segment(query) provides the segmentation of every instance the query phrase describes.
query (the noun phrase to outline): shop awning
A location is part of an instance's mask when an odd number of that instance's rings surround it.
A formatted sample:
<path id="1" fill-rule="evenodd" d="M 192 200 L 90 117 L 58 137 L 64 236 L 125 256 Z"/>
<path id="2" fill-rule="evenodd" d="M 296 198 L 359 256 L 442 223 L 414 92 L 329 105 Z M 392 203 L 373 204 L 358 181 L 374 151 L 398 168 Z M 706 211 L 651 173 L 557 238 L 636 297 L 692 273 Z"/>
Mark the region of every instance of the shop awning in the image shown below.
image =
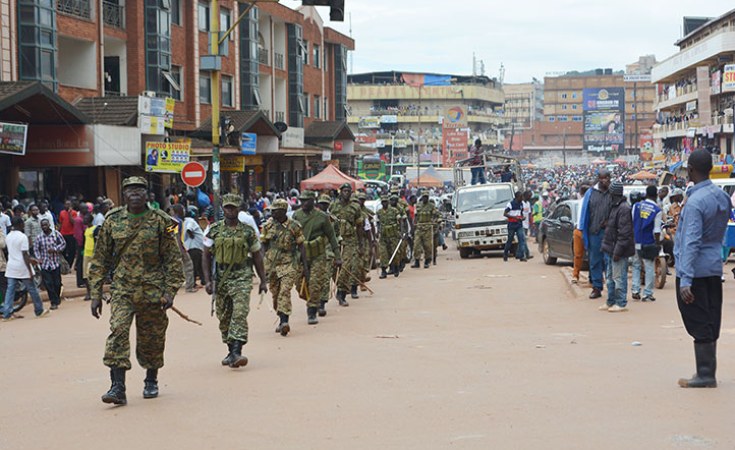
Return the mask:
<path id="1" fill-rule="evenodd" d="M 305 142 L 314 144 L 339 140 L 350 140 L 354 142 L 355 138 L 346 121 L 318 121 L 310 124 L 304 131 L 304 140 Z"/>
<path id="2" fill-rule="evenodd" d="M 221 111 L 220 118 L 220 124 L 227 118 L 232 122 L 233 132 L 239 134 L 245 132 L 253 133 L 265 136 L 276 136 L 280 138 L 281 134 L 275 127 L 268 117 L 261 111 Z M 211 139 L 212 133 L 211 116 L 201 124 L 199 128 L 192 133 L 191 136 L 202 139 Z"/>
<path id="3" fill-rule="evenodd" d="M 28 123 L 33 125 L 74 124 L 90 124 L 90 118 L 83 112 L 62 98 L 40 82 L 26 81 L 19 81 L 15 82 L 0 82 L 0 121 Z"/>
<path id="4" fill-rule="evenodd" d="M 119 97 L 90 97 L 84 98 L 74 105 L 82 111 L 96 124 L 116 125 L 125 126 L 137 126 L 138 110 L 138 96 L 121 96 Z"/>

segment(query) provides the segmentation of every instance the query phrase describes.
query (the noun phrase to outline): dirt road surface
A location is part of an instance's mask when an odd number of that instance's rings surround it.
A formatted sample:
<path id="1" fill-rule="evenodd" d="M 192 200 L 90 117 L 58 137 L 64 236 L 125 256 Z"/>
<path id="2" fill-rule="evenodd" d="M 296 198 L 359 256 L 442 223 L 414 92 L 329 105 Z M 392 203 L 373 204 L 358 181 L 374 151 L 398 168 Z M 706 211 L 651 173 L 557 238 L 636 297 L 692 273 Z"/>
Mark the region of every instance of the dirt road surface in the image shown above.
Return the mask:
<path id="1" fill-rule="evenodd" d="M 329 314 L 318 326 L 307 326 L 304 304 L 296 298 L 291 333 L 286 339 L 274 333 L 275 314 L 253 294 L 249 343 L 244 350 L 251 362 L 245 369 L 233 370 L 219 365 L 227 350 L 220 341 L 216 320 L 209 317 L 209 300 L 204 292 L 178 295 L 176 305 L 205 326 L 198 327 L 170 314 L 165 366 L 159 376 L 161 391 L 159 399 L 142 400 L 144 371 L 134 362 L 127 379 L 128 406 L 110 407 L 99 400 L 109 386 L 109 375 L 101 360 L 108 328 L 109 306 L 105 306 L 103 320 L 91 318 L 89 304 L 79 300 L 68 302 L 46 319 L 32 319 L 32 310 L 26 306 L 26 319 L 0 324 L 0 449 L 341 449 L 602 449 L 735 448 L 735 365 L 731 356 L 735 350 L 735 280 L 726 282 L 723 334 L 719 344 L 719 389 L 685 390 L 676 386 L 676 379 L 694 373 L 692 342 L 682 327 L 674 301 L 673 282 L 657 293 L 656 303 L 630 303 L 630 312 L 615 314 L 597 311 L 600 302 L 573 295 L 557 266 L 545 266 L 538 256 L 526 263 L 490 258 L 463 260 L 452 250 L 440 253 L 439 265 L 430 269 L 407 269 L 399 279 L 373 280 L 374 297 L 364 294 L 345 309 L 330 301 Z"/>

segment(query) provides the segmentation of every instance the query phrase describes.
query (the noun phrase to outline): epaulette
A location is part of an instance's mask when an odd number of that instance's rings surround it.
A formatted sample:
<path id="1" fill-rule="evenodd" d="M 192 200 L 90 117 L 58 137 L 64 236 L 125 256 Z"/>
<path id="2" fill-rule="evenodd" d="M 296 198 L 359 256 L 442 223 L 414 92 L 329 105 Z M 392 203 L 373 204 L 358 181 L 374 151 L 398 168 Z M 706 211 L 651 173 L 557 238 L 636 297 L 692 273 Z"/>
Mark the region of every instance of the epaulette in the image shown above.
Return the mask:
<path id="1" fill-rule="evenodd" d="M 165 212 L 159 209 L 153 209 L 152 212 L 162 218 L 168 222 L 171 222 L 177 225 L 178 225 L 178 221 L 177 221 L 171 216 Z"/>
<path id="2" fill-rule="evenodd" d="M 114 214 L 116 214 L 120 212 L 121 211 L 125 210 L 125 208 L 124 206 L 120 206 L 110 210 L 105 214 L 105 218 L 107 218 Z"/>

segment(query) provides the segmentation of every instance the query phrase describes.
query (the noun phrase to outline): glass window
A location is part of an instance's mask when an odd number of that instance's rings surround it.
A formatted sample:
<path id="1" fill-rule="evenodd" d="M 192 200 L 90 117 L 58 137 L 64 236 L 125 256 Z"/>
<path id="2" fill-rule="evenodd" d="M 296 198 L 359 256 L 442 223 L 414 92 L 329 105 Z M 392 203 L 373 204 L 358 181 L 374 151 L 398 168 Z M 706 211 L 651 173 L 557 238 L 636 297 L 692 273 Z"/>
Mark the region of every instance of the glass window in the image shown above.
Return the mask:
<path id="1" fill-rule="evenodd" d="M 220 31 L 226 31 L 230 28 L 231 24 L 231 13 L 229 9 L 221 7 L 220 10 Z"/>
<path id="2" fill-rule="evenodd" d="M 577 98 L 577 94 L 578 93 L 574 92 L 572 94 L 572 99 L 576 99 Z"/>
<path id="3" fill-rule="evenodd" d="M 320 66 L 320 59 L 321 61 L 320 54 L 320 49 L 319 45 L 314 44 L 313 47 L 313 56 L 312 60 L 315 67 L 319 68 Z"/>
<path id="4" fill-rule="evenodd" d="M 181 66 L 172 66 L 169 75 L 172 79 L 176 86 L 171 85 L 170 96 L 174 99 L 180 101 L 184 100 L 183 90 L 182 75 L 183 70 Z M 178 87 L 178 89 L 175 88 Z"/>
<path id="5" fill-rule="evenodd" d="M 177 25 L 181 25 L 181 5 L 180 0 L 170 0 L 170 4 L 171 8 L 170 7 L 171 17 L 171 23 Z"/>
<path id="6" fill-rule="evenodd" d="M 211 103 L 211 79 L 209 73 L 200 72 L 199 83 L 199 97 L 200 103 L 209 104 Z"/>
<path id="7" fill-rule="evenodd" d="M 233 100 L 233 78 L 230 76 L 222 76 L 222 106 L 232 107 L 234 105 Z"/>
<path id="8" fill-rule="evenodd" d="M 577 110 L 578 105 L 574 104 L 573 106 L 572 104 L 572 109 L 575 110 Z"/>
<path id="9" fill-rule="evenodd" d="M 198 27 L 200 31 L 209 31 L 209 8 L 208 4 L 202 3 L 198 3 Z"/>
<path id="10" fill-rule="evenodd" d="M 309 118 L 310 114 L 310 95 L 308 94 L 304 94 L 304 116 Z"/>
<path id="11" fill-rule="evenodd" d="M 566 99 L 567 98 L 567 94 L 566 93 L 562 93 L 561 96 L 562 99 Z"/>
<path id="12" fill-rule="evenodd" d="M 321 98 L 318 96 L 314 96 L 314 117 L 316 118 L 320 118 L 321 114 Z"/>
<path id="13" fill-rule="evenodd" d="M 553 116 L 549 116 L 548 119 L 549 122 L 555 122 L 555 117 Z"/>
<path id="14" fill-rule="evenodd" d="M 308 41 L 304 40 L 301 47 L 301 55 L 303 59 L 303 63 L 304 65 L 308 65 Z"/>

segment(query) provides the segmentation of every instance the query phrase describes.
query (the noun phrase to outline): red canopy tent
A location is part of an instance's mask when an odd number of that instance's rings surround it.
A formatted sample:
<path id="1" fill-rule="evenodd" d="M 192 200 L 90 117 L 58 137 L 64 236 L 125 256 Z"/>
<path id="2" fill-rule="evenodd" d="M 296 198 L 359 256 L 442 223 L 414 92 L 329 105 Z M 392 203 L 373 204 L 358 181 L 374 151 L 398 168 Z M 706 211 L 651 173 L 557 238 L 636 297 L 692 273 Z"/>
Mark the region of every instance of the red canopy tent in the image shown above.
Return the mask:
<path id="1" fill-rule="evenodd" d="M 630 179 L 639 180 L 652 180 L 658 178 L 658 176 L 657 175 L 647 171 L 643 170 L 634 174 L 629 177 Z"/>
<path id="2" fill-rule="evenodd" d="M 444 186 L 443 180 L 429 174 L 422 174 L 419 180 L 419 177 L 410 180 L 408 184 L 412 187 L 431 187 L 440 188 Z"/>
<path id="3" fill-rule="evenodd" d="M 364 189 L 364 183 L 360 180 L 352 178 L 340 171 L 339 169 L 332 165 L 328 165 L 322 172 L 310 178 L 301 181 L 300 186 L 301 190 L 338 190 L 344 183 L 348 183 L 352 186 L 353 190 Z"/>

